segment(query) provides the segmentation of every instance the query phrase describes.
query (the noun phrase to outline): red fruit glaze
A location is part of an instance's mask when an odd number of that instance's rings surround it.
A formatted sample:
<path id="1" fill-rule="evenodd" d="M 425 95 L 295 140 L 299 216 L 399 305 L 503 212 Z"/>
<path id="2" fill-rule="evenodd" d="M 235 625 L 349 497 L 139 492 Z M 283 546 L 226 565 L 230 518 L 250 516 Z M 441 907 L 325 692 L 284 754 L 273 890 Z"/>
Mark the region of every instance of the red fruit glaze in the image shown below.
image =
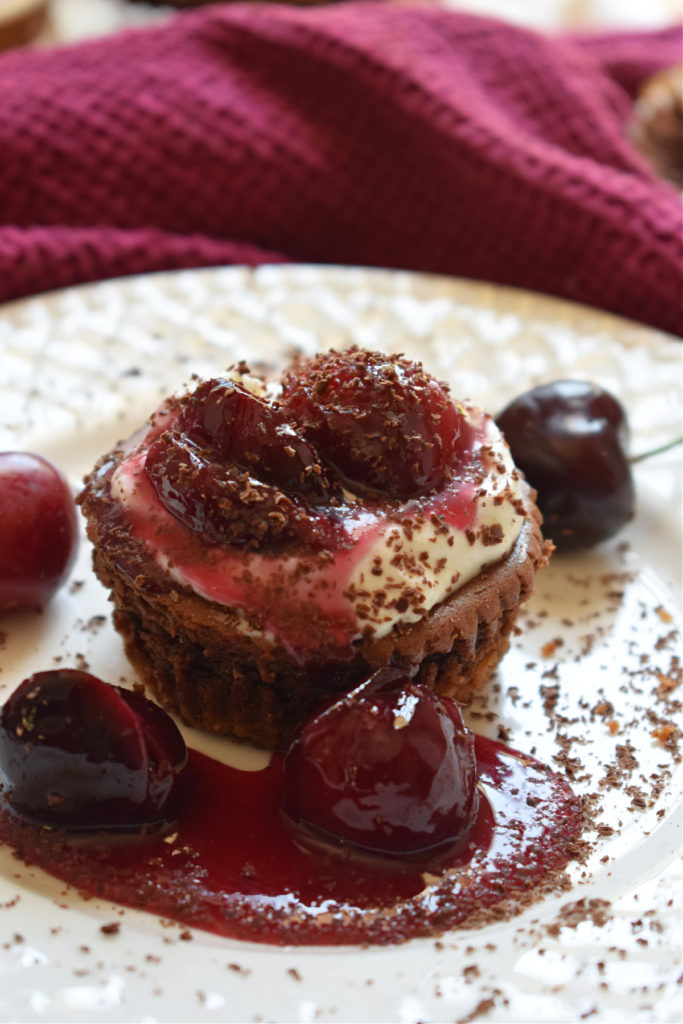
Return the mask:
<path id="1" fill-rule="evenodd" d="M 461 839 L 471 823 L 478 805 L 473 734 L 465 728 L 458 705 L 447 698 L 440 698 L 432 690 L 394 673 L 389 692 L 375 692 L 361 697 L 348 696 L 307 721 L 285 756 L 283 810 L 292 821 L 370 850 L 398 855 L 430 850 Z"/>
<path id="2" fill-rule="evenodd" d="M 331 483 L 315 448 L 295 431 L 278 409 L 232 381 L 218 378 L 203 383 L 187 398 L 172 425 L 152 442 L 146 456 L 145 471 L 160 501 L 179 521 L 209 542 L 256 546 L 265 541 L 270 545 L 299 538 L 315 547 L 332 542 L 335 524 L 329 523 L 324 531 L 310 523 L 309 506 L 334 504 L 340 489 Z"/>
<path id="3" fill-rule="evenodd" d="M 353 489 L 368 488 L 402 499 L 423 495 L 441 488 L 450 476 L 459 456 L 468 443 L 463 419 L 443 386 L 423 371 L 421 365 L 380 354 L 351 349 L 342 353 L 330 352 L 295 367 L 284 379 L 283 407 L 338 469 Z"/>
<path id="4" fill-rule="evenodd" d="M 37 673 L 25 680 L 11 696 L 0 712 L 0 782 L 9 805 L 27 819 L 54 828 L 64 827 L 79 833 L 99 830 L 139 830 L 142 825 L 160 828 L 172 821 L 182 788 L 182 775 L 187 756 L 184 741 L 172 719 L 156 705 L 134 693 L 108 685 L 88 673 L 71 668 Z"/>
<path id="5" fill-rule="evenodd" d="M 189 751 L 187 798 L 180 808 L 174 836 L 125 846 L 74 846 L 0 808 L 0 840 L 11 844 L 25 859 L 85 892 L 230 938 L 280 944 L 316 944 L 395 943 L 476 922 L 477 915 L 516 896 L 526 900 L 566 866 L 582 827 L 581 805 L 562 780 L 541 763 L 480 737 L 475 738 L 480 806 L 465 842 L 429 857 L 410 859 L 353 854 L 349 847 L 301 843 L 280 812 L 283 762 L 277 756 L 264 771 L 242 772 Z"/>
<path id="6" fill-rule="evenodd" d="M 31 609 L 43 607 L 69 576 L 77 553 L 78 531 L 76 509 L 70 489 L 63 475 L 45 459 L 38 455 L 18 452 L 1 452 L 0 457 L 0 614 L 13 610 Z"/>
<path id="7" fill-rule="evenodd" d="M 191 438 L 208 450 L 222 464 L 233 462 L 247 469 L 254 469 L 257 476 L 265 482 L 274 484 L 286 492 L 309 500 L 315 504 L 328 504 L 333 495 L 318 453 L 315 448 L 298 433 L 279 408 L 253 394 L 237 383 L 219 378 L 201 384 L 183 408 L 176 425 L 178 432 Z"/>
<path id="8" fill-rule="evenodd" d="M 162 504 L 170 513 L 208 542 L 240 547 L 272 546 L 300 540 L 315 550 L 337 546 L 340 531 L 336 510 L 345 504 L 342 487 L 377 500 L 419 498 L 441 490 L 474 440 L 462 414 L 454 405 L 444 387 L 423 371 L 421 366 L 399 358 L 351 349 L 298 364 L 285 378 L 282 402 L 270 402 L 229 379 L 218 378 L 204 382 L 179 402 L 165 429 L 152 439 L 146 455 L 145 472 Z M 315 511 L 327 513 L 327 521 L 310 514 Z"/>

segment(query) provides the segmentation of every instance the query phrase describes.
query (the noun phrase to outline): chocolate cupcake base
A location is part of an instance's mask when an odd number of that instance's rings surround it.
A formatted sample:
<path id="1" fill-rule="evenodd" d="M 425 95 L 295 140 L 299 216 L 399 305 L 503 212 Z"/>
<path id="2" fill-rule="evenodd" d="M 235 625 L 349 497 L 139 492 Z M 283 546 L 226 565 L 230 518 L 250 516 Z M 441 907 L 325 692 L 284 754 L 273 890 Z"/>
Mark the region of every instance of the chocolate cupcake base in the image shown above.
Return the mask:
<path id="1" fill-rule="evenodd" d="M 440 692 L 465 702 L 484 685 L 506 651 L 521 604 L 529 596 L 537 569 L 547 562 L 552 546 L 542 539 L 539 514 L 529 490 L 525 497 L 526 517 L 519 539 L 507 557 L 487 568 L 416 623 L 396 626 L 385 638 L 361 638 L 351 644 L 344 660 L 310 659 L 301 665 L 281 646 L 244 630 L 237 612 L 165 583 L 153 569 L 146 575 L 126 568 L 126 530 L 98 515 L 92 490 L 84 499 L 96 573 L 113 594 L 115 626 L 124 639 L 127 654 L 148 689 L 161 704 L 191 725 L 210 732 L 235 735 L 271 749 L 287 746 L 298 724 L 330 696 L 350 689 L 373 670 L 388 665 L 403 666 Z M 119 534 L 119 544 L 112 548 L 111 529 Z"/>

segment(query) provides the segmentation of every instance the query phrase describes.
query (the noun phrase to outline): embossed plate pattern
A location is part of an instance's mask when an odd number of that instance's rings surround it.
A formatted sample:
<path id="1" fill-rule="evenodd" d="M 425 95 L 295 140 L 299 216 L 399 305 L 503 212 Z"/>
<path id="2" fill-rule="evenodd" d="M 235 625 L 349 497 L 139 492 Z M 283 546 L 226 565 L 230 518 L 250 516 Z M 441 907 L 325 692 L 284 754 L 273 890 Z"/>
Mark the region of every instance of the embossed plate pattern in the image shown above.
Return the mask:
<path id="1" fill-rule="evenodd" d="M 470 711 L 471 726 L 492 736 L 505 729 L 510 743 L 572 773 L 574 787 L 590 801 L 597 821 L 588 862 L 571 868 L 572 888 L 561 896 L 533 905 L 511 921 L 388 949 L 283 949 L 230 942 L 80 896 L 0 850 L 0 1019 L 23 1021 L 454 1021 L 677 1020 L 680 946 L 680 772 L 674 742 L 656 739 L 663 722 L 681 726 L 676 684 L 680 674 L 680 455 L 675 451 L 642 463 L 635 469 L 640 511 L 621 536 L 592 553 L 556 559 L 541 578 L 515 643 L 488 692 Z M 38 297 L 0 308 L 0 449 L 38 450 L 61 465 L 75 486 L 99 455 L 140 423 L 163 395 L 196 374 L 209 375 L 244 357 L 256 368 L 276 370 L 295 352 L 356 343 L 420 357 L 430 371 L 452 383 L 454 393 L 495 410 L 533 383 L 570 376 L 595 380 L 617 393 L 628 410 L 636 453 L 681 433 L 681 347 L 677 340 L 602 313 L 524 292 L 432 276 L 327 267 L 265 267 L 255 271 L 227 268 L 153 275 L 107 282 Z M 82 664 L 111 681 L 135 681 L 108 619 L 107 597 L 92 576 L 85 542 L 72 581 L 44 613 L 4 620 L 0 642 L 0 702 L 28 673 L 54 664 Z M 189 742 L 217 757 L 257 769 L 263 755 L 185 730 Z M 105 935 L 102 924 L 119 921 L 118 934 Z"/>

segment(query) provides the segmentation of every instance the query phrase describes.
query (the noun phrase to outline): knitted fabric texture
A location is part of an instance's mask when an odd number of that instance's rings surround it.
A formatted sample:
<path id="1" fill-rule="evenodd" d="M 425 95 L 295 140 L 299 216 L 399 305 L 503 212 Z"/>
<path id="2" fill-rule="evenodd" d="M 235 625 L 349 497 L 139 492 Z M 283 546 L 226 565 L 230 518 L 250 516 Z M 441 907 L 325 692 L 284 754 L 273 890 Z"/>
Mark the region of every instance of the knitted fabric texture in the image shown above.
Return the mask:
<path id="1" fill-rule="evenodd" d="M 0 62 L 0 301 L 95 279 L 177 267 L 283 261 L 372 265 L 438 272 L 514 285 L 574 299 L 680 334 L 682 252 L 680 198 L 637 153 L 625 134 L 635 90 L 647 75 L 679 58 L 679 30 L 580 38 L 552 38 L 492 20 L 440 8 L 376 2 L 310 8 L 221 4 L 175 15 L 162 25 L 70 47 L 7 53 Z"/>

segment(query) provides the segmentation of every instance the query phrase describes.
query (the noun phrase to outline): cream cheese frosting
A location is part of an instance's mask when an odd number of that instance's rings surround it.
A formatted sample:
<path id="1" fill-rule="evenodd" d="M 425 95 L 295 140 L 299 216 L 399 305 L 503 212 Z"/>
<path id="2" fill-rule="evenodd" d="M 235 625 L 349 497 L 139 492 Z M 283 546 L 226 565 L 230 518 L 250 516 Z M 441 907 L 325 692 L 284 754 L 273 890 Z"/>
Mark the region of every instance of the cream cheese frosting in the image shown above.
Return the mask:
<path id="1" fill-rule="evenodd" d="M 404 502 L 369 503 L 349 494 L 343 512 L 345 543 L 332 551 L 293 553 L 208 546 L 163 507 L 144 470 L 147 448 L 166 423 L 158 417 L 115 470 L 111 483 L 111 496 L 121 505 L 132 532 L 177 585 L 185 588 L 234 612 L 236 628 L 274 643 L 278 642 L 299 659 L 324 646 L 344 645 L 360 637 L 384 637 L 399 625 L 414 623 L 480 573 L 484 567 L 505 557 L 512 549 L 522 529 L 525 516 L 522 498 L 522 481 L 504 441 L 491 416 L 472 406 L 461 406 L 473 430 L 473 449 L 463 473 L 456 472 L 440 492 Z"/>

